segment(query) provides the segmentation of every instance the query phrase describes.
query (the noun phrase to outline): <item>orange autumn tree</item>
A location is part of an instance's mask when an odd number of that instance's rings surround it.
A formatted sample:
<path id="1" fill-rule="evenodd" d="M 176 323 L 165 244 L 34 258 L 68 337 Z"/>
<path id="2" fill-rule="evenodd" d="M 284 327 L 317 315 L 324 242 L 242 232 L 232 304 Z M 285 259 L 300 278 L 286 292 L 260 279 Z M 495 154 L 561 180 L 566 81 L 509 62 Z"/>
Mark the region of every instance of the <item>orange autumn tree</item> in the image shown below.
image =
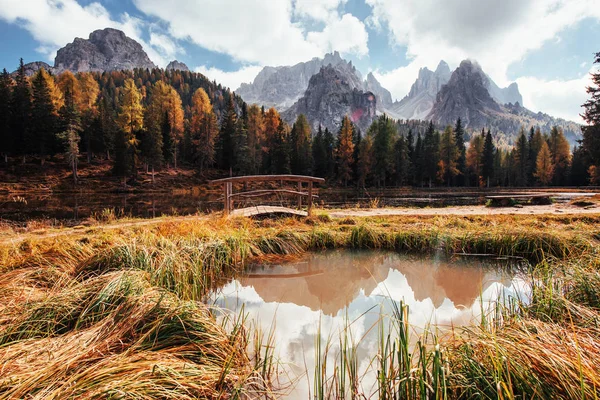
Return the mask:
<path id="1" fill-rule="evenodd" d="M 200 168 L 200 173 L 207 167 L 211 167 L 215 161 L 215 145 L 219 130 L 217 119 L 207 93 L 202 88 L 198 88 L 194 94 L 192 99 L 191 110 L 190 133 L 194 156 Z"/>
<path id="2" fill-rule="evenodd" d="M 249 174 L 258 174 L 262 166 L 262 157 L 263 153 L 262 149 L 265 139 L 265 119 L 261 110 L 257 105 L 251 105 L 248 110 L 247 133 L 248 157 Z"/>
<path id="3" fill-rule="evenodd" d="M 554 173 L 554 167 L 550 150 L 548 145 L 546 141 L 543 141 L 542 145 L 538 154 L 536 161 L 536 170 L 534 175 L 539 181 L 542 185 L 547 186 L 551 181 L 553 177 Z"/>
<path id="4" fill-rule="evenodd" d="M 130 172 L 136 173 L 137 162 L 139 141 L 135 134 L 144 127 L 144 110 L 141 102 L 142 96 L 132 79 L 126 79 L 121 93 L 119 114 L 116 120 L 121 132 L 116 144 L 118 150 L 114 171 L 125 176 Z"/>
<path id="5" fill-rule="evenodd" d="M 353 129 L 352 124 L 348 116 L 345 116 L 342 122 L 342 125 L 339 132 L 339 138 L 337 151 L 338 169 L 338 179 L 343 182 L 346 187 L 348 182 L 352 177 L 352 167 L 354 151 L 353 134 Z"/>

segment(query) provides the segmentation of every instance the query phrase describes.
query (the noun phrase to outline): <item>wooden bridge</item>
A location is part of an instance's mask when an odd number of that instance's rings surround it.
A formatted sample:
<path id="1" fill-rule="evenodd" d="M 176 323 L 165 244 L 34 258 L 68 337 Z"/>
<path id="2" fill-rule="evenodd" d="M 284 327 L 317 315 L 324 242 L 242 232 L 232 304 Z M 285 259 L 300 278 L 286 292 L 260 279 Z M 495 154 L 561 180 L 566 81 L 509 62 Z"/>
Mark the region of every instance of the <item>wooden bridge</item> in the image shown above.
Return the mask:
<path id="1" fill-rule="evenodd" d="M 314 184 L 326 182 L 323 178 L 297 175 L 256 175 L 252 176 L 245 176 L 233 177 L 210 181 L 213 184 L 223 184 L 223 191 L 224 211 L 225 215 L 240 216 L 254 216 L 272 214 L 283 214 L 303 216 L 310 216 L 312 211 L 313 199 L 318 197 L 315 193 Z M 235 200 L 247 200 L 253 198 L 265 197 L 274 195 L 289 195 L 297 198 L 297 209 L 280 206 L 258 205 L 239 209 L 235 209 Z M 266 184 L 270 184 L 271 187 L 258 189 L 254 188 L 248 190 L 248 185 L 253 183 Z M 307 212 L 301 210 L 305 196 L 307 198 L 306 202 Z M 241 191 L 234 192 L 234 185 L 243 187 Z M 296 184 L 296 187 L 289 188 L 289 183 Z"/>

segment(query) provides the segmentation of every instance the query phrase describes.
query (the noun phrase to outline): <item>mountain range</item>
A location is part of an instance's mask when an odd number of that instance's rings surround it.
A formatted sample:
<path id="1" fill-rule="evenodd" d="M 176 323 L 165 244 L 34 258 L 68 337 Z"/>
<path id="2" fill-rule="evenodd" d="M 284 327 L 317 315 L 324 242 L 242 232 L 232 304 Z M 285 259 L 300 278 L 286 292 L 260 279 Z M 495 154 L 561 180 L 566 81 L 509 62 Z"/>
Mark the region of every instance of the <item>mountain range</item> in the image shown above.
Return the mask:
<path id="1" fill-rule="evenodd" d="M 320 125 L 336 131 L 345 115 L 349 115 L 355 124 L 364 132 L 377 115 L 385 113 L 394 118 L 404 120 L 430 120 L 441 127 L 453 123 L 460 117 L 468 130 L 492 129 L 498 137 L 508 144 L 512 143 L 521 127 L 537 126 L 546 133 L 555 125 L 562 127 L 567 137 L 572 143 L 581 137 L 580 126 L 573 122 L 557 119 L 543 113 L 535 113 L 523 107 L 523 100 L 516 82 L 501 89 L 481 68 L 475 61 L 465 60 L 454 71 L 442 60 L 434 71 L 422 67 L 408 94 L 399 101 L 394 101 L 390 92 L 382 86 L 372 72 L 365 79 L 352 63 L 344 60 L 337 51 L 324 56 L 290 66 L 264 67 L 251 83 L 243 83 L 235 92 L 247 103 L 277 108 L 286 122 L 293 123 L 299 114 L 304 114 L 315 131 Z M 25 64 L 26 75 L 32 75 L 42 67 L 55 74 L 68 70 L 75 72 L 126 70 L 137 68 L 151 69 L 156 67 L 140 44 L 119 30 L 109 28 L 92 32 L 87 39 L 76 38 L 73 42 L 58 50 L 53 67 L 41 61 Z M 188 71 L 187 65 L 173 60 L 166 69 Z"/>

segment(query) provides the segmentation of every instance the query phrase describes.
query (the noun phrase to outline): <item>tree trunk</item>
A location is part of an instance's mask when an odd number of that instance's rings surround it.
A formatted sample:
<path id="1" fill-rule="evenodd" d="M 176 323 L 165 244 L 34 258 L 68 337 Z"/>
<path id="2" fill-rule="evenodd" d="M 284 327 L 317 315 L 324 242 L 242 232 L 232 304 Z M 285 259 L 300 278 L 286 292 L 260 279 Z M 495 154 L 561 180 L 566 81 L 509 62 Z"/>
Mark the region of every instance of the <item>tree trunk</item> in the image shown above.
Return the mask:
<path id="1" fill-rule="evenodd" d="M 155 182 L 155 172 L 154 165 L 152 165 L 152 184 L 156 183 Z"/>
<path id="2" fill-rule="evenodd" d="M 107 157 L 107 160 L 110 161 L 111 159 L 110 154 L 110 150 L 107 149 L 106 153 Z"/>

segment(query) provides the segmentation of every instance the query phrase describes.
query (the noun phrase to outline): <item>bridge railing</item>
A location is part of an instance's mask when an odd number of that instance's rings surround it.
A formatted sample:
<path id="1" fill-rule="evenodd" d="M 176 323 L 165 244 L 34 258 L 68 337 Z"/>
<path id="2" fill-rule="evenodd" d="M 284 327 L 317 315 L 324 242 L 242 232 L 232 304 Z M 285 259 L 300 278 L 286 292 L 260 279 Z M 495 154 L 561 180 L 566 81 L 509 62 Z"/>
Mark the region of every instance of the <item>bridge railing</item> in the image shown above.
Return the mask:
<path id="1" fill-rule="evenodd" d="M 225 178 L 211 181 L 210 184 L 223 184 L 224 202 L 224 214 L 230 214 L 234 209 L 234 199 L 239 198 L 243 199 L 248 198 L 269 196 L 275 194 L 287 194 L 296 196 L 298 199 L 298 207 L 302 207 L 302 199 L 307 196 L 307 207 L 308 215 L 311 215 L 313 202 L 313 198 L 318 197 L 314 192 L 314 183 L 324 183 L 325 179 L 311 176 L 293 175 L 254 175 L 252 176 L 242 176 Z M 249 183 L 254 183 L 257 182 L 267 182 L 280 183 L 281 188 L 277 189 L 268 189 L 250 190 L 234 193 L 233 188 L 234 183 L 247 185 Z M 297 183 L 297 190 L 283 188 L 283 182 L 293 182 Z M 303 184 L 307 185 L 306 191 L 304 191 Z"/>

